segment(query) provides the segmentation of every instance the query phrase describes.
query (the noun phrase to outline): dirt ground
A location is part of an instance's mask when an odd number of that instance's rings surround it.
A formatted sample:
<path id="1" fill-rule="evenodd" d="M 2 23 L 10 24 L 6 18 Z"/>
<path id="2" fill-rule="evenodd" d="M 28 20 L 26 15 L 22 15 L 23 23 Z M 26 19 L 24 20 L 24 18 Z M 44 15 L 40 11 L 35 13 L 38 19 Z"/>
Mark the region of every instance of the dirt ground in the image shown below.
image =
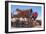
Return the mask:
<path id="1" fill-rule="evenodd" d="M 40 20 L 36 20 L 31 22 L 21 21 L 21 23 L 18 19 L 18 21 L 14 22 L 15 23 L 11 22 L 11 26 L 13 27 L 20 28 L 26 28 L 37 27 L 41 26 L 41 21 Z"/>

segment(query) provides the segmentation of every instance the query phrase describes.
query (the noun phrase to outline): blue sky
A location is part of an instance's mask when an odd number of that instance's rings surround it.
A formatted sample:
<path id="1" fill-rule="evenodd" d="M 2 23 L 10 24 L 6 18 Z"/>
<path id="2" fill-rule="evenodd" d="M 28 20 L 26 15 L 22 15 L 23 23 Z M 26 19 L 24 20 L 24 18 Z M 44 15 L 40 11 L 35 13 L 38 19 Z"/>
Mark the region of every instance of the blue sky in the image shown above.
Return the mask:
<path id="1" fill-rule="evenodd" d="M 20 10 L 27 9 L 32 9 L 34 13 L 35 12 L 37 11 L 39 16 L 41 16 L 42 10 L 41 12 L 42 7 L 40 6 L 27 6 L 15 5 L 11 5 L 11 11 L 14 12 L 12 11 L 16 12 L 16 9 L 19 8 Z"/>

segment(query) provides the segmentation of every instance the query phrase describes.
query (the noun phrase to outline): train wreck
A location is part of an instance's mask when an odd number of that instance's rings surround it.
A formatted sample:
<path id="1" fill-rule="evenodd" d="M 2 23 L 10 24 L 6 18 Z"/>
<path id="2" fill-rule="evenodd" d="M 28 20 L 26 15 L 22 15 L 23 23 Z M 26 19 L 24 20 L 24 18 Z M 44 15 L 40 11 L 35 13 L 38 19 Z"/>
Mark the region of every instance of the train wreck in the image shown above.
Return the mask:
<path id="1" fill-rule="evenodd" d="M 28 9 L 24 10 L 16 9 L 16 11 L 15 16 L 14 14 L 13 16 L 11 12 L 11 25 L 13 27 L 21 28 L 20 27 L 24 28 L 28 28 L 37 26 L 41 26 L 41 21 L 40 20 L 36 20 L 37 16 L 38 18 L 38 13 L 37 12 L 33 12 L 33 10 L 32 9 Z"/>

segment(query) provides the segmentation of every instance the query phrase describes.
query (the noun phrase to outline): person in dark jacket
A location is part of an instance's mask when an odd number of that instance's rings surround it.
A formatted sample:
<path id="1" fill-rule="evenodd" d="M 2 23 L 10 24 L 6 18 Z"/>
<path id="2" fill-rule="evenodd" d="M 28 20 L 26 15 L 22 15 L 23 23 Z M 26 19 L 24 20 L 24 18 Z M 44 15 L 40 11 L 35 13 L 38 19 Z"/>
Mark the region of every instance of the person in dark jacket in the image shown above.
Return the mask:
<path id="1" fill-rule="evenodd" d="M 35 20 L 37 18 L 38 14 L 39 13 L 35 12 L 32 14 L 32 18 Z"/>

